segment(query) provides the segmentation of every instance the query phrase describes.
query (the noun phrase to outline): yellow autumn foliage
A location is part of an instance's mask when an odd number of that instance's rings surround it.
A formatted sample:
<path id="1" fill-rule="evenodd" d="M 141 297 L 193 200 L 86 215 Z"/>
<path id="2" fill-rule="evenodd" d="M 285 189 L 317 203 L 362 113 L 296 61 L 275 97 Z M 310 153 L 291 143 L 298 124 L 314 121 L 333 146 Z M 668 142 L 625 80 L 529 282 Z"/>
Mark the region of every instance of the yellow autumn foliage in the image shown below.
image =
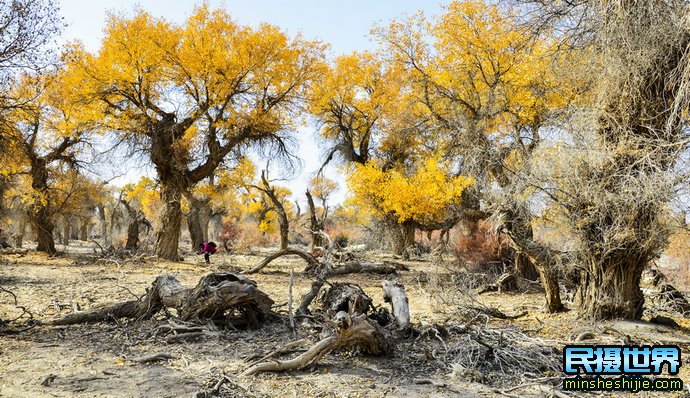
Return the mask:
<path id="1" fill-rule="evenodd" d="M 154 181 L 147 177 L 143 177 L 135 184 L 127 184 L 122 188 L 122 192 L 125 194 L 123 198 L 124 200 L 132 202 L 139 207 L 148 220 L 154 220 L 160 205 L 160 193 Z"/>
<path id="2" fill-rule="evenodd" d="M 175 156 L 184 161 L 190 161 L 190 150 L 204 145 L 203 136 L 211 123 L 220 136 L 227 138 L 246 132 L 249 127 L 254 134 L 266 135 L 296 125 L 297 119 L 292 108 L 307 88 L 309 81 L 319 73 L 324 44 L 299 38 L 290 38 L 276 26 L 264 24 L 254 27 L 239 25 L 225 10 L 212 8 L 207 4 L 198 5 L 184 23 L 177 24 L 150 14 L 140 9 L 129 15 L 125 13 L 109 13 L 100 50 L 91 54 L 78 45 L 73 46 L 69 64 L 85 79 L 84 89 L 97 99 L 104 111 L 105 121 L 110 129 L 129 135 L 148 135 L 147 127 L 171 112 L 189 115 L 191 122 L 183 137 L 175 143 Z"/>
<path id="3" fill-rule="evenodd" d="M 427 159 L 419 166 L 415 172 L 408 175 L 397 169 L 384 170 L 374 162 L 370 162 L 364 165 L 357 165 L 348 177 L 348 186 L 352 195 L 350 202 L 363 209 L 377 215 L 392 214 L 400 223 L 410 220 L 421 224 L 441 220 L 449 206 L 460 204 L 462 191 L 473 184 L 473 179 L 462 176 L 450 176 L 447 165 L 437 156 L 432 156 Z"/>

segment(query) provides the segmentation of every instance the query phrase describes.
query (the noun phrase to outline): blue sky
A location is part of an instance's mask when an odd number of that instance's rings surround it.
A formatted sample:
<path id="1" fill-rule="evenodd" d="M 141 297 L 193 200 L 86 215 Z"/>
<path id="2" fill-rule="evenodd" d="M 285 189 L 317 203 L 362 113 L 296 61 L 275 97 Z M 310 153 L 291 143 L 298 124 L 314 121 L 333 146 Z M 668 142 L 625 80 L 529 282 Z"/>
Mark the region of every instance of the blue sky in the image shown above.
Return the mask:
<path id="1" fill-rule="evenodd" d="M 322 0 L 266 0 L 262 1 L 242 0 L 207 0 L 213 8 L 224 8 L 241 24 L 255 25 L 264 22 L 277 25 L 292 35 L 300 33 L 307 39 L 318 39 L 331 45 L 330 54 L 335 55 L 375 48 L 368 37 L 371 27 L 379 23 L 386 23 L 392 19 L 422 10 L 428 15 L 437 14 L 443 9 L 439 1 L 401 0 L 377 0 L 373 1 L 357 0 L 342 1 Z M 60 0 L 60 7 L 67 26 L 62 36 L 65 41 L 81 40 L 89 50 L 97 51 L 102 37 L 102 30 L 107 10 L 130 11 L 138 6 L 157 16 L 162 16 L 171 21 L 182 23 L 199 2 L 178 0 L 122 0 L 118 1 L 96 0 Z M 298 156 L 303 159 L 302 171 L 286 183 L 300 201 L 306 188 L 306 182 L 321 163 L 320 157 L 321 151 L 315 138 L 316 127 L 305 127 L 298 132 L 299 144 Z M 335 168 L 325 170 L 329 177 L 337 180 L 342 187 L 333 199 L 339 203 L 345 196 L 344 181 Z M 141 169 L 135 166 L 122 177 L 114 180 L 115 185 L 137 180 L 142 173 Z"/>

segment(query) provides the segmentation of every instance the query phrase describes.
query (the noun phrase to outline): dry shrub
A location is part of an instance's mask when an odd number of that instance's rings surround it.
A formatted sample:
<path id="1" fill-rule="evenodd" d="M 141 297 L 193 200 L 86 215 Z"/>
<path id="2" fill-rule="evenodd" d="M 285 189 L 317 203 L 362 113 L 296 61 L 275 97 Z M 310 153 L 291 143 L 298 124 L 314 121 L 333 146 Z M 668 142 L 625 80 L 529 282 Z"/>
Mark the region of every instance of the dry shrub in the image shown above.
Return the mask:
<path id="1" fill-rule="evenodd" d="M 542 378 L 542 383 L 547 384 L 557 378 L 561 372 L 562 356 L 557 348 L 541 339 L 530 337 L 520 330 L 515 328 L 503 328 L 497 329 L 486 326 L 489 317 L 483 317 L 484 324 L 477 324 L 471 321 L 472 325 L 465 325 L 458 337 L 448 348 L 444 356 L 445 361 L 452 364 L 454 372 L 468 373 L 480 375 L 480 382 L 498 387 L 506 387 L 524 383 L 531 382 L 536 378 Z"/>
<path id="2" fill-rule="evenodd" d="M 482 273 L 473 273 L 462 270 L 458 272 L 437 272 L 429 273 L 417 278 L 419 283 L 418 289 L 427 295 L 433 312 L 450 321 L 459 322 L 466 322 L 488 308 L 477 299 L 476 289 L 492 280 L 488 276 Z"/>
<path id="3" fill-rule="evenodd" d="M 362 233 L 360 227 L 356 225 L 346 224 L 331 224 L 333 225 L 328 225 L 325 232 L 334 239 L 334 242 L 337 243 L 339 247 L 344 248 L 350 245 L 355 244 L 361 242 L 362 238 Z"/>
<path id="4" fill-rule="evenodd" d="M 494 264 L 501 263 L 512 257 L 512 250 L 506 242 L 500 242 L 496 234 L 492 232 L 487 222 L 482 221 L 478 223 L 476 230 L 472 233 L 459 235 L 452 244 L 454 253 L 460 264 L 473 271 L 488 271 L 501 272 L 501 269 L 490 270 L 489 266 Z"/>
<path id="5" fill-rule="evenodd" d="M 219 239 L 223 247 L 228 251 L 229 251 L 231 247 L 234 247 L 242 232 L 242 230 L 237 222 L 233 221 L 223 221 L 222 226 L 220 234 Z"/>
<path id="6" fill-rule="evenodd" d="M 557 378 L 560 372 L 562 356 L 554 344 L 529 336 L 517 328 L 497 328 L 490 325 L 490 319 L 501 313 L 498 309 L 487 306 L 477 299 L 476 289 L 488 280 L 486 274 L 462 271 L 443 273 L 436 272 L 418 275 L 417 284 L 409 286 L 426 293 L 433 313 L 438 318 L 430 320 L 442 319 L 441 328 L 435 324 L 429 328 L 428 339 L 437 346 L 432 352 L 440 367 L 447 367 L 455 376 L 465 380 L 469 379 L 496 387 L 514 386 L 541 378 L 543 384 L 548 385 Z M 448 332 L 444 334 L 439 329 L 444 329 Z"/>
<path id="7" fill-rule="evenodd" d="M 127 238 L 126 235 L 120 235 L 116 236 L 112 236 L 112 244 L 113 248 L 117 249 L 121 249 L 125 247 Z"/>
<path id="8" fill-rule="evenodd" d="M 258 228 L 255 221 L 251 220 L 244 220 L 237 223 L 237 227 L 240 232 L 235 242 L 234 248 L 241 250 L 262 247 L 267 247 L 274 241 L 270 234 L 266 234 Z"/>

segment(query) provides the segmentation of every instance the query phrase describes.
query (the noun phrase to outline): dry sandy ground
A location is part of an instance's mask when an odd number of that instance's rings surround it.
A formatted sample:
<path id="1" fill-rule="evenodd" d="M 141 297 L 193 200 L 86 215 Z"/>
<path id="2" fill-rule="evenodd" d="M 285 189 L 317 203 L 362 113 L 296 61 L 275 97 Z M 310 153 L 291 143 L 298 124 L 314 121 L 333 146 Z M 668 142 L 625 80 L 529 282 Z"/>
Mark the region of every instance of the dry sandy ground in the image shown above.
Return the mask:
<path id="1" fill-rule="evenodd" d="M 491 387 L 452 373 L 452 364 L 439 360 L 436 350 L 447 349 L 452 341 L 440 342 L 432 338 L 409 339 L 399 345 L 392 357 L 370 358 L 341 353 L 330 354 L 309 369 L 288 373 L 241 377 L 237 375 L 247 366 L 246 358 L 267 353 L 294 339 L 283 322 L 272 323 L 254 331 L 223 331 L 191 341 L 168 343 L 150 333 L 165 320 L 156 319 L 140 323 L 108 323 L 63 327 L 36 327 L 20 334 L 0 337 L 0 397 L 192 397 L 198 392 L 210 388 L 224 375 L 228 377 L 216 396 L 225 397 L 483 397 L 502 396 Z M 83 310 L 141 295 L 158 274 L 172 274 L 184 284 L 193 285 L 207 272 L 249 268 L 259 261 L 261 257 L 216 255 L 210 267 L 201 264 L 191 254 L 184 263 L 150 262 L 117 264 L 113 262 L 94 263 L 89 246 L 75 246 L 68 249 L 69 254 L 52 259 L 35 253 L 0 255 L 0 286 L 13 291 L 21 305 L 26 306 L 39 321 L 70 313 L 72 308 L 56 309 L 53 303 L 77 303 Z M 430 262 L 409 262 L 410 270 L 399 274 L 406 287 L 414 323 L 423 328 L 431 324 L 457 324 L 453 288 L 446 269 Z M 508 314 L 528 313 L 516 320 L 491 320 L 491 327 L 517 327 L 529 335 L 551 341 L 556 347 L 589 325 L 576 319 L 573 313 L 547 315 L 541 311 L 542 299 L 538 292 L 511 295 L 491 293 L 480 296 L 483 302 Z M 300 260 L 282 259 L 251 278 L 279 304 L 287 302 L 289 270 L 295 268 L 295 296 L 298 300 L 309 288 L 311 280 L 299 274 L 304 265 Z M 616 324 L 616 328 L 649 341 L 690 341 L 686 332 L 646 325 Z M 385 277 L 376 275 L 350 275 L 333 280 L 358 283 L 374 300 L 377 306 L 383 305 L 380 283 Z M 139 364 L 132 359 L 156 353 L 168 353 L 174 358 L 153 364 Z M 6 318 L 16 311 L 5 296 L 0 296 L 0 316 Z M 511 392 L 516 396 L 547 396 L 528 387 Z M 313 330 L 302 330 L 300 335 L 314 341 L 319 337 Z M 415 384 L 414 379 L 429 379 L 435 384 Z M 687 365 L 680 376 L 690 382 Z M 683 362 L 689 345 L 684 344 Z M 658 396 L 679 396 L 666 393 Z"/>

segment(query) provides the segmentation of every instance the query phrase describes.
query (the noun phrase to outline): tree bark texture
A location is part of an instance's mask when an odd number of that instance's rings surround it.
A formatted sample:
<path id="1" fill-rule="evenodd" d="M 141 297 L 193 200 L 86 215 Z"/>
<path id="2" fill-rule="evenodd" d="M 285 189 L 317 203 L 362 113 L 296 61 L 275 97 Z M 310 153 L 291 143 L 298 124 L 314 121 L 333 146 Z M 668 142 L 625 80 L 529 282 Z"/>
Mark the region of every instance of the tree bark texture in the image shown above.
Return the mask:
<path id="1" fill-rule="evenodd" d="M 31 165 L 32 188 L 38 196 L 30 206 L 27 213 L 36 230 L 36 235 L 38 244 L 36 250 L 42 252 L 52 254 L 56 253 L 53 231 L 54 227 L 51 208 L 48 185 L 48 174 L 47 165 L 45 159 L 38 157 L 30 157 Z"/>
<path id="2" fill-rule="evenodd" d="M 181 201 L 181 189 L 171 184 L 161 186 L 161 200 L 163 204 L 163 212 L 160 221 L 159 229 L 156 234 L 155 253 L 159 258 L 175 261 L 179 260 L 179 254 L 178 254 L 180 230 L 182 218 Z"/>
<path id="3" fill-rule="evenodd" d="M 70 240 L 71 228 L 70 219 L 68 218 L 63 218 L 62 231 L 62 236 L 61 234 L 62 241 L 62 245 L 67 246 L 69 245 Z"/>
<path id="4" fill-rule="evenodd" d="M 261 174 L 261 179 L 264 186 L 259 188 L 261 190 L 269 197 L 278 216 L 280 237 L 280 250 L 284 251 L 287 249 L 289 241 L 289 220 L 283 204 L 276 194 L 274 187 L 271 186 L 266 176 L 267 172 L 264 170 Z"/>
<path id="5" fill-rule="evenodd" d="M 108 224 L 105 212 L 105 207 L 102 205 L 98 205 L 97 209 L 97 213 L 100 225 L 101 238 L 105 248 L 109 247 L 111 243 L 110 237 L 108 231 Z"/>
<path id="6" fill-rule="evenodd" d="M 407 250 L 409 247 L 414 245 L 415 241 L 415 227 L 413 223 L 409 221 L 398 223 L 393 220 L 388 221 L 391 240 L 392 254 L 399 256 L 409 257 Z"/>
<path id="7" fill-rule="evenodd" d="M 82 241 L 87 241 L 88 239 L 90 223 L 88 218 L 84 218 L 81 223 L 79 233 L 79 239 Z"/>
<path id="8" fill-rule="evenodd" d="M 21 248 L 23 245 L 23 240 L 25 235 L 26 227 L 26 216 L 20 212 L 17 216 L 18 220 L 17 221 L 15 235 L 14 234 L 15 242 L 15 247 Z"/>
<path id="9" fill-rule="evenodd" d="M 389 281 L 382 281 L 382 287 L 384 291 L 384 301 L 390 303 L 392 307 L 392 311 L 397 323 L 400 328 L 407 328 L 410 324 L 410 314 L 408 301 L 402 284 Z"/>
<path id="10" fill-rule="evenodd" d="M 640 282 L 643 270 L 646 264 L 646 259 L 621 253 L 619 258 L 606 258 L 604 263 L 591 262 L 586 270 L 581 273 L 581 282 L 576 293 L 575 303 L 580 313 L 598 319 L 640 319 L 643 312 L 644 296 L 640 288 Z"/>

